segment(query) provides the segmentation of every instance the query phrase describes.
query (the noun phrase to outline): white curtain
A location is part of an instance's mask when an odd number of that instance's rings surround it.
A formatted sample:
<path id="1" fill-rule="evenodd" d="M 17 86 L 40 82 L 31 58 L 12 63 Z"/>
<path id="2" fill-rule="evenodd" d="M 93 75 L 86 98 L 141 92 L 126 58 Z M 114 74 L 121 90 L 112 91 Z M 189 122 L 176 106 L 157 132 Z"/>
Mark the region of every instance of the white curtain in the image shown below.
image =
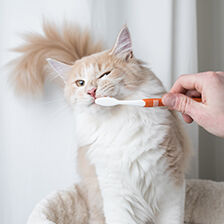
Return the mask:
<path id="1" fill-rule="evenodd" d="M 26 31 L 40 30 L 42 15 L 60 23 L 64 17 L 86 26 L 90 26 L 95 36 L 104 40 L 107 46 L 111 47 L 122 25 L 127 24 L 130 29 L 133 41 L 134 52 L 136 56 L 144 60 L 163 82 L 168 91 L 178 75 L 185 73 L 193 73 L 197 71 L 197 47 L 196 0 L 110 0 L 66 0 L 62 1 L 48 0 L 30 1 L 32 0 L 0 0 L 0 61 L 2 65 L 15 55 L 6 50 L 15 46 L 20 42 L 16 33 Z M 33 100 L 21 99 L 13 95 L 12 91 L 6 81 L 7 77 L 5 70 L 1 70 L 0 83 L 0 170 L 1 183 L 0 188 L 0 223 L 5 224 L 24 223 L 35 204 L 48 193 L 57 189 L 66 187 L 74 182 L 76 178 L 75 172 L 74 155 L 75 148 L 73 138 L 71 112 L 62 110 L 63 104 L 63 97 L 58 91 L 49 86 L 43 100 Z M 194 155 L 190 173 L 190 177 L 198 177 L 198 127 L 191 124 L 188 128 L 194 151 Z"/>
<path id="2" fill-rule="evenodd" d="M 100 38 L 101 37 L 106 40 L 107 46 L 111 47 L 115 41 L 116 35 L 124 24 L 127 24 L 131 32 L 133 41 L 134 53 L 136 56 L 147 62 L 149 66 L 163 82 L 168 91 L 179 75 L 197 72 L 197 30 L 196 7 L 196 0 L 139 0 L 116 0 L 110 1 L 100 0 L 90 1 L 91 9 L 91 24 L 93 32 Z M 188 176 L 194 178 L 198 177 L 198 126 L 194 124 L 190 125 L 185 125 L 187 131 L 189 135 L 193 150 L 193 155 Z"/>

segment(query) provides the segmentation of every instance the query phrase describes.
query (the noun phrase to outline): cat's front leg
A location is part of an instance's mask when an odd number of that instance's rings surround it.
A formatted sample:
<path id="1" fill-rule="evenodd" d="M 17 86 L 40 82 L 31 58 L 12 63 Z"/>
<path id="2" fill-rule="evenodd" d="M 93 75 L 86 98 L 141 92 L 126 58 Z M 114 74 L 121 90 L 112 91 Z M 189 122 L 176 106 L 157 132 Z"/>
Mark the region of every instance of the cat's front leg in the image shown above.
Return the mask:
<path id="1" fill-rule="evenodd" d="M 104 214 L 106 222 L 106 224 L 136 224 L 136 223 L 126 209 L 126 207 L 128 207 L 129 206 L 127 201 L 125 201 L 122 195 L 122 189 L 120 189 L 120 193 L 114 191 L 116 190 L 111 188 L 111 189 L 108 188 L 102 191 L 104 208 Z"/>
<path id="2" fill-rule="evenodd" d="M 126 191 L 121 179 L 120 180 L 119 175 L 108 174 L 104 176 L 99 176 L 99 183 L 103 200 L 103 207 L 105 219 L 106 224 L 137 224 L 135 223 L 143 224 L 140 222 L 136 222 L 135 217 L 134 219 L 134 214 L 131 214 L 131 209 L 130 202 L 125 199 Z"/>
<path id="3" fill-rule="evenodd" d="M 168 194 L 167 192 L 167 196 L 162 199 L 160 203 L 160 210 L 159 215 L 158 215 L 156 224 L 183 224 L 184 222 L 184 213 L 185 193 L 185 183 L 181 184 L 183 185 L 173 188 Z"/>

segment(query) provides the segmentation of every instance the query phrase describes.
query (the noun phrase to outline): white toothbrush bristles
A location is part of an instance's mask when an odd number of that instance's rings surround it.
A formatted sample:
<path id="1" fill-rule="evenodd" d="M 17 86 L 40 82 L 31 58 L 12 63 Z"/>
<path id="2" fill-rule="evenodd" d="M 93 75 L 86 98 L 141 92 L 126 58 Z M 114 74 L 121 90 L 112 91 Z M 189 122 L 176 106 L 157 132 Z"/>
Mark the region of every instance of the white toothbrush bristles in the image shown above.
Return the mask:
<path id="1" fill-rule="evenodd" d="M 96 104 L 103 106 L 114 106 L 119 104 L 119 101 L 117 99 L 110 97 L 100 97 L 102 98 L 97 98 L 95 101 Z"/>
<path id="2" fill-rule="evenodd" d="M 95 101 L 95 103 L 99 105 L 108 107 L 111 106 L 122 105 L 126 105 L 139 106 L 143 107 L 145 106 L 145 102 L 142 100 L 119 100 L 115 98 L 111 97 L 100 97 L 102 98 L 97 98 Z"/>

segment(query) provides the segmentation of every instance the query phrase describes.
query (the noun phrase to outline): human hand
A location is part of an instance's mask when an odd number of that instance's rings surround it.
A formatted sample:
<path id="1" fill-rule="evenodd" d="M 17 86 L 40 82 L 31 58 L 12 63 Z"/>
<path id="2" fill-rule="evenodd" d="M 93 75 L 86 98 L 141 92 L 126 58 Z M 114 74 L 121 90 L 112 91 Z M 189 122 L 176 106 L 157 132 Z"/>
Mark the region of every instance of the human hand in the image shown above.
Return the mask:
<path id="1" fill-rule="evenodd" d="M 162 99 L 164 105 L 168 106 L 169 109 L 176 110 L 182 113 L 185 122 L 190 123 L 194 120 L 196 122 L 201 126 L 211 133 L 220 137 L 224 137 L 224 72 L 203 72 L 203 73 L 184 75 L 180 76 L 175 83 L 171 89 L 169 93 L 165 94 Z M 189 97 L 202 97 L 202 103 L 196 102 Z"/>

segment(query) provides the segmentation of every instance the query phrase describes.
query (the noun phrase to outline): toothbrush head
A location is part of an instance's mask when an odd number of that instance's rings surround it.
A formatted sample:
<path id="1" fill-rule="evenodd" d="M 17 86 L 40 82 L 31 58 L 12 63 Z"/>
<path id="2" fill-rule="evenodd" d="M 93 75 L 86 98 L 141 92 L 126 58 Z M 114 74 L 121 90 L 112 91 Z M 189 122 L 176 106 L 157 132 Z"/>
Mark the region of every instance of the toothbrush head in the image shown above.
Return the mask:
<path id="1" fill-rule="evenodd" d="M 110 97 L 100 97 L 102 98 L 97 98 L 95 101 L 96 104 L 103 106 L 114 106 L 119 104 L 119 101 L 117 99 Z"/>

